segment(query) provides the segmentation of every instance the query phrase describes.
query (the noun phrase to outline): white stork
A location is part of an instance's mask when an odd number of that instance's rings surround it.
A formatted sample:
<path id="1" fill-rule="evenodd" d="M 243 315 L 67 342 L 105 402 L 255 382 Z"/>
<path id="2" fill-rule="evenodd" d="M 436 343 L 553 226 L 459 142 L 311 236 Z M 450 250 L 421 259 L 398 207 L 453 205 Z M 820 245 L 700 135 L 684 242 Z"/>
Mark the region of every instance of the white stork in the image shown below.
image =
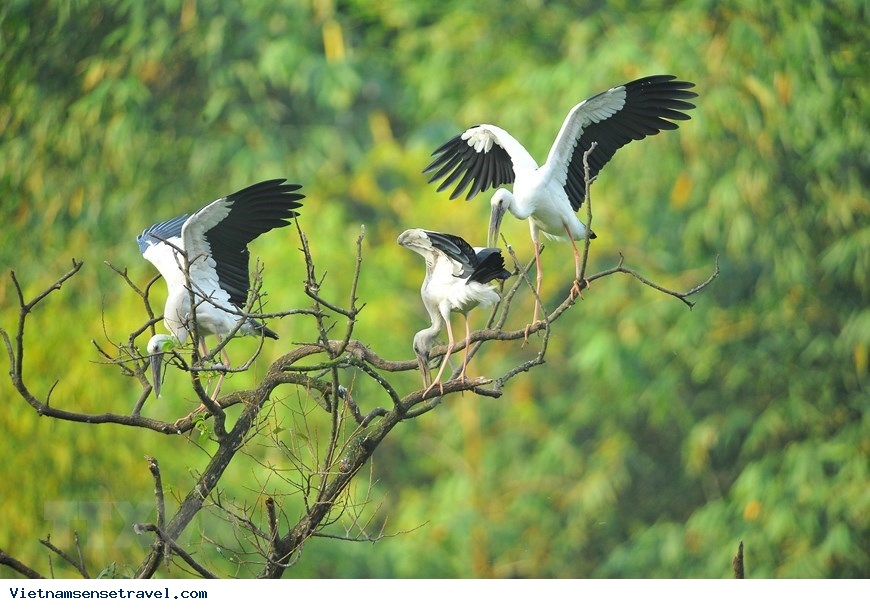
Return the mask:
<path id="1" fill-rule="evenodd" d="M 161 382 L 161 367 L 164 353 L 183 344 L 192 332 L 192 313 L 195 309 L 195 321 L 200 339 L 206 334 L 215 334 L 222 340 L 237 328 L 237 335 L 256 335 L 277 339 L 277 334 L 243 312 L 250 288 L 248 243 L 272 229 L 288 225 L 296 215 L 304 195 L 297 192 L 301 185 L 285 183 L 285 179 L 274 179 L 258 183 L 208 204 L 192 215 L 184 214 L 146 229 L 137 238 L 141 254 L 156 267 L 166 282 L 168 290 L 163 322 L 170 334 L 157 334 L 148 341 L 147 350 L 150 357 L 154 390 L 159 397 Z M 219 389 L 222 376 L 214 393 Z M 201 339 L 204 354 L 205 346 Z"/>
<path id="2" fill-rule="evenodd" d="M 458 236 L 419 229 L 408 229 L 398 236 L 397 243 L 421 255 L 426 260 L 426 273 L 421 289 L 421 296 L 432 325 L 414 336 L 413 345 L 424 380 L 424 397 L 436 384 L 443 389 L 441 379 L 455 344 L 450 318 L 451 311 L 457 311 L 465 317 L 466 340 L 470 334 L 469 312 L 478 306 L 490 307 L 499 301 L 499 295 L 489 283 L 495 279 L 505 280 L 512 274 L 505 269 L 503 256 L 498 248 L 474 248 Z M 429 354 L 437 337 L 446 324 L 448 335 L 447 351 L 434 382 L 430 377 Z M 467 366 L 470 345 L 466 344 L 460 379 L 464 379 Z"/>
<path id="3" fill-rule="evenodd" d="M 664 130 L 678 129 L 674 121 L 690 119 L 684 111 L 696 107 L 686 100 L 697 96 L 691 89 L 695 85 L 667 74 L 646 77 L 615 87 L 586 99 L 573 107 L 566 117 L 544 164 L 540 167 L 522 145 L 509 133 L 495 125 L 483 124 L 472 127 L 451 139 L 433 152 L 434 160 L 424 169 L 424 173 L 435 172 L 428 182 L 443 180 L 438 188 L 439 193 L 459 180 L 450 197 L 455 200 L 467 189 L 466 201 L 484 190 L 513 183 L 513 193 L 501 187 L 492 195 L 488 246 L 495 244 L 504 214 L 507 210 L 518 219 L 528 219 L 535 253 L 538 294 L 541 288 L 540 233 L 558 241 L 568 235 L 574 249 L 575 279 L 569 296 L 580 295 L 580 255 L 575 242 L 596 236 L 576 215 L 586 197 L 583 157 L 593 142 L 596 146 L 589 156 L 590 179 L 594 179 L 619 148 L 634 140 L 640 140 Z M 539 320 L 537 298 L 532 325 Z"/>

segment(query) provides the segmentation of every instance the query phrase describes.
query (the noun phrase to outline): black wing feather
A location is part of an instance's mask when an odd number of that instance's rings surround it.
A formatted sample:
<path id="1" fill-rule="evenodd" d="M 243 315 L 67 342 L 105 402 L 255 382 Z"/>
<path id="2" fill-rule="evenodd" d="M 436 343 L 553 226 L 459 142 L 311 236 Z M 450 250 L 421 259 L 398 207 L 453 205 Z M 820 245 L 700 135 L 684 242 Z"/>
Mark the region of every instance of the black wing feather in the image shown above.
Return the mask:
<path id="1" fill-rule="evenodd" d="M 499 248 L 483 248 L 476 252 L 470 244 L 462 238 L 455 235 L 430 231 L 424 231 L 429 238 L 433 246 L 463 266 L 463 273 L 458 277 L 465 278 L 467 282 L 476 281 L 480 283 L 487 283 L 495 279 L 508 279 L 512 274 L 505 269 L 503 257 Z"/>
<path id="2" fill-rule="evenodd" d="M 475 267 L 476 259 L 474 248 L 466 241 L 462 238 L 458 236 L 450 234 L 424 230 L 424 231 L 434 247 L 452 259 L 460 263 L 463 268 L 463 273 L 459 276 L 464 278 L 470 276 L 473 272 Z"/>
<path id="3" fill-rule="evenodd" d="M 482 191 L 514 182 L 513 165 L 509 155 L 502 147 L 496 144 L 486 153 L 478 152 L 459 134 L 438 147 L 432 154 L 436 158 L 424 169 L 422 173 L 433 173 L 428 182 L 430 183 L 442 180 L 436 191 L 440 192 L 448 188 L 459 179 L 459 182 L 450 195 L 451 200 L 460 197 L 468 189 L 464 199 L 469 200 Z"/>
<path id="4" fill-rule="evenodd" d="M 173 238 L 181 238 L 183 224 L 189 216 L 189 214 L 183 214 L 161 223 L 157 223 L 146 229 L 137 237 L 140 253 L 144 253 L 147 248 L 154 244 Z"/>
<path id="5" fill-rule="evenodd" d="M 565 189 L 574 210 L 579 210 L 585 198 L 585 171 L 583 165 L 583 156 L 593 142 L 597 142 L 596 148 L 589 156 L 590 177 L 594 178 L 619 148 L 634 140 L 640 140 L 664 130 L 677 130 L 678 125 L 670 121 L 687 120 L 691 117 L 680 110 L 692 110 L 695 105 L 685 100 L 697 97 L 697 93 L 690 91 L 694 83 L 678 80 L 672 75 L 660 75 L 642 78 L 625 84 L 626 97 L 624 107 L 606 120 L 588 125 L 579 139 L 568 168 L 568 178 L 565 185 Z"/>
<path id="6" fill-rule="evenodd" d="M 495 279 L 505 280 L 511 276 L 511 273 L 505 269 L 504 263 L 504 259 L 499 248 L 484 248 L 476 252 L 477 265 L 474 271 L 469 277 L 467 281 L 476 281 L 480 283 L 487 283 Z"/>
<path id="7" fill-rule="evenodd" d="M 273 179 L 252 185 L 226 197 L 230 205 L 227 217 L 205 233 L 215 262 L 220 285 L 230 296 L 230 301 L 240 308 L 244 306 L 250 286 L 249 269 L 250 254 L 248 244 L 261 235 L 275 228 L 289 225 L 291 220 L 300 214 L 295 210 L 303 205 L 299 202 L 305 196 L 298 192 L 300 185 L 285 183 L 285 179 Z"/>

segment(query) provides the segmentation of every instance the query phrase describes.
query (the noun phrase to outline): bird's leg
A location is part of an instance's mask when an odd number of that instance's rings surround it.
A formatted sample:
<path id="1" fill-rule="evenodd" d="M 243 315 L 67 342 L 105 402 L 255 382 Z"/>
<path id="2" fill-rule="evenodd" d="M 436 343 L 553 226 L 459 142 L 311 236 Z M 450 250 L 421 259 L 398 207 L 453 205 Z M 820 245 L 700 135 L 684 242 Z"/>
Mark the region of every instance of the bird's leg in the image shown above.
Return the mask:
<path id="1" fill-rule="evenodd" d="M 470 344 L 469 340 L 470 334 L 470 327 L 468 315 L 467 313 L 464 317 L 465 317 L 466 340 L 465 339 L 466 344 L 464 352 L 463 364 L 459 378 L 462 382 L 466 380 L 466 370 L 468 362 L 468 358 L 470 349 Z"/>
<path id="2" fill-rule="evenodd" d="M 202 402 L 198 408 L 184 417 L 179 418 L 175 422 L 175 426 L 179 427 L 185 423 L 193 419 L 201 413 L 206 411 L 206 406 Z M 199 367 L 201 368 L 204 361 L 208 353 L 204 338 L 200 337 L 198 345 L 202 356 Z"/>
<path id="3" fill-rule="evenodd" d="M 226 370 L 228 370 L 230 366 L 229 356 L 225 348 L 221 352 L 222 358 L 222 362 L 221 362 L 225 369 L 219 371 L 219 376 L 213 393 L 210 400 L 214 401 L 217 398 L 224 379 L 226 375 Z"/>
<path id="4" fill-rule="evenodd" d="M 219 376 L 214 389 L 210 397 L 213 402 L 217 399 L 220 390 L 227 370 L 230 364 L 228 354 L 225 348 L 221 350 L 222 365 L 223 365 L 225 369 L 219 371 Z M 201 404 L 189 417 L 195 417 L 202 413 L 207 411 L 205 404 Z M 200 341 L 201 350 L 204 358 L 208 353 L 205 341 L 202 337 Z M 222 340 L 219 334 L 217 337 L 218 341 Z"/>
<path id="5" fill-rule="evenodd" d="M 444 356 L 442 364 L 435 379 L 429 387 L 425 389 L 422 395 L 424 397 L 437 385 L 439 386 L 442 396 L 443 394 L 443 384 L 441 380 L 443 374 L 449 359 L 449 357 L 453 350 L 455 343 L 450 320 L 447 318 L 447 323 L 448 341 L 447 350 Z"/>
<path id="6" fill-rule="evenodd" d="M 571 235 L 571 233 L 567 226 L 568 225 L 563 225 L 568 235 L 569 240 L 573 246 L 575 265 L 575 276 L 572 287 L 569 293 L 572 302 L 578 297 L 582 298 L 582 288 L 589 288 L 589 282 L 586 280 L 582 281 L 585 285 L 581 287 L 580 275 L 581 273 L 581 257 L 576 242 Z"/>
<path id="7" fill-rule="evenodd" d="M 542 281 L 542 272 L 540 260 L 540 246 L 539 241 L 535 240 L 533 241 L 536 266 L 536 287 L 534 311 L 532 322 L 525 327 L 523 346 L 528 340 L 529 334 L 531 327 L 535 325 L 540 320 L 538 320 L 540 308 L 540 296 Z"/>
<path id="8" fill-rule="evenodd" d="M 208 350 L 204 338 L 200 336 L 200 349 L 202 356 L 202 362 L 205 362 L 208 354 Z M 197 412 L 200 412 L 204 409 L 204 405 L 201 404 Z M 211 381 L 210 375 L 208 381 L 206 385 L 210 385 Z"/>
<path id="9" fill-rule="evenodd" d="M 535 246 L 536 272 L 536 293 L 535 306 L 532 324 L 537 323 L 540 306 L 540 298 L 542 282 L 542 269 L 540 261 L 540 245 L 536 241 Z"/>

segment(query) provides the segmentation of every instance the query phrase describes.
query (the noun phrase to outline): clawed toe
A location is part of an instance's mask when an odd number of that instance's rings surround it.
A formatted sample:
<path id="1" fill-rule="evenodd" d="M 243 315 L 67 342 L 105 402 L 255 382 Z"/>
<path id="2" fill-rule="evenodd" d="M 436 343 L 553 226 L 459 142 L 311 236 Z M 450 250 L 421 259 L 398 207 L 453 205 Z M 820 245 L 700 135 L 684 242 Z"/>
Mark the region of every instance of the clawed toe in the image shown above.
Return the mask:
<path id="1" fill-rule="evenodd" d="M 569 294 L 570 299 L 571 298 L 572 302 L 578 298 L 582 299 L 583 297 L 582 291 L 589 288 L 590 284 L 588 280 L 584 279 L 582 282 L 579 280 L 575 279 Z M 584 285 L 581 287 L 581 283 Z"/>

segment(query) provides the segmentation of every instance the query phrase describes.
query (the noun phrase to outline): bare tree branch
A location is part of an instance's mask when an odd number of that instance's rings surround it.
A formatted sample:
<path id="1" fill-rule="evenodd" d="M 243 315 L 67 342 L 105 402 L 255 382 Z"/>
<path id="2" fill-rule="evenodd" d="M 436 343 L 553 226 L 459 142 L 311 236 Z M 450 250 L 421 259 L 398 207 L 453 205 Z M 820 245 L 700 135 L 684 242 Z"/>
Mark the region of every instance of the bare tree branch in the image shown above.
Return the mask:
<path id="1" fill-rule="evenodd" d="M 74 531 L 74 541 L 78 557 L 76 558 L 54 545 L 50 540 L 50 536 L 43 540 L 40 540 L 40 543 L 49 549 L 75 568 L 84 578 L 89 579 L 91 578 L 84 564 L 80 544 L 78 533 Z"/>
<path id="2" fill-rule="evenodd" d="M 497 399 L 513 377 L 545 364 L 551 329 L 577 302 L 577 284 L 553 310 L 547 311 L 529 274 L 535 260 L 522 264 L 510 246 L 504 244 L 515 269 L 513 282 L 502 284 L 502 299 L 482 327 L 455 344 L 452 354 L 469 348 L 469 361 L 478 355 L 484 343 L 519 343 L 522 350 L 534 334 L 542 341 L 525 359 L 490 377 L 460 378 L 456 368 L 438 395 L 424 396 L 422 388 L 403 395 L 396 380 L 418 372 L 416 359 L 390 361 L 354 337 L 363 305 L 358 305 L 358 286 L 363 267 L 364 226 L 356 242 L 355 270 L 344 288 L 347 305 L 339 306 L 321 294 L 327 274 L 318 275 L 308 239 L 296 222 L 306 269 L 304 289 L 311 308 L 262 313 L 262 266 L 257 264 L 248 301 L 240 315 L 236 331 L 245 320 L 300 314 L 313 315 L 318 325 L 313 342 L 299 344 L 270 363 L 263 377 L 246 389 L 211 397 L 203 383 L 213 372 L 221 375 L 248 370 L 261 354 L 262 339 L 242 366 L 212 365 L 234 334 L 225 335 L 211 351 L 200 352 L 197 323 L 190 326 L 192 348 L 177 348 L 168 361 L 186 374 L 203 408 L 173 422 L 143 417 L 140 413 L 152 390 L 147 373 L 149 361 L 136 344 L 159 324 L 149 300 L 156 277 L 140 289 L 125 270 L 106 263 L 141 301 L 148 320 L 126 334 L 126 341 L 112 342 L 110 328 L 103 329 L 109 347 L 93 343 L 101 365 L 112 364 L 142 388 L 131 415 L 117 414 L 130 406 L 115 405 L 111 412 L 92 414 L 49 404 L 57 380 L 40 401 L 26 383 L 24 343 L 26 324 L 35 307 L 79 272 L 83 263 L 73 260 L 72 268 L 29 301 L 13 271 L 12 278 L 19 301 L 18 327 L 11 334 L 0 328 L 9 358 L 12 386 L 39 415 L 77 423 L 110 424 L 142 428 L 165 435 L 183 434 L 197 427 L 206 430 L 216 447 L 175 509 L 167 505 L 159 465 L 153 457 L 146 457 L 153 478 L 157 517 L 156 524 L 137 524 L 136 533 L 154 533 L 154 541 L 136 570 L 136 577 L 151 578 L 164 562 L 168 569 L 172 552 L 201 577 L 216 576 L 179 545 L 179 538 L 205 506 L 232 524 L 239 547 L 226 550 L 262 578 L 279 577 L 300 558 L 305 543 L 313 536 L 371 541 L 385 537 L 383 526 L 375 535 L 366 531 L 372 520 L 359 515 L 368 498 L 359 504 L 347 490 L 393 427 L 434 410 L 453 393 L 466 392 Z M 279 449 L 284 461 L 278 466 L 254 460 L 263 471 L 285 483 L 286 494 L 270 492 L 264 484 L 254 502 L 222 498 L 221 479 L 230 464 L 255 438 Z M 663 287 L 624 265 L 622 254 L 616 266 L 586 276 L 590 247 L 587 235 L 575 281 L 588 285 L 620 272 L 691 307 L 690 297 L 706 288 L 719 274 L 718 258 L 711 276 L 685 291 Z M 543 313 L 543 319 L 527 327 L 509 328 L 509 315 L 526 285 Z M 308 434 L 304 442 L 278 432 L 278 408 Z M 45 539 L 42 543 L 88 578 L 77 536 L 78 558 L 71 557 Z M 30 577 L 40 575 L 1 551 L 0 563 Z M 351 519 L 344 536 L 324 532 L 324 527 Z M 303 506 L 301 516 L 279 503 L 291 495 Z M 591 182 L 587 166 L 587 227 L 592 223 Z M 192 301 L 211 298 L 188 283 Z M 287 389 L 294 389 L 299 408 L 288 407 Z M 448 357 L 446 345 L 432 349 L 431 358 Z M 317 416 L 319 435 L 309 433 Z M 374 383 L 376 394 L 359 388 Z M 234 408 L 235 421 L 225 412 Z M 352 381 L 340 383 L 350 373 Z"/>
<path id="3" fill-rule="evenodd" d="M 196 573 L 207 579 L 217 579 L 217 576 L 201 565 L 185 550 L 176 541 L 157 526 L 153 524 L 138 524 L 134 526 L 135 533 L 140 534 L 146 532 L 152 532 L 156 534 L 162 544 L 164 544 L 193 568 Z M 167 559 L 169 555 L 167 552 Z"/>
<path id="4" fill-rule="evenodd" d="M 733 572 L 736 579 L 745 579 L 744 564 L 744 545 L 742 540 L 740 540 L 737 552 L 732 561 Z"/>
<path id="5" fill-rule="evenodd" d="M 45 576 L 16 559 L 0 548 L 0 565 L 4 565 L 9 567 L 18 573 L 32 579 L 45 579 Z"/>

